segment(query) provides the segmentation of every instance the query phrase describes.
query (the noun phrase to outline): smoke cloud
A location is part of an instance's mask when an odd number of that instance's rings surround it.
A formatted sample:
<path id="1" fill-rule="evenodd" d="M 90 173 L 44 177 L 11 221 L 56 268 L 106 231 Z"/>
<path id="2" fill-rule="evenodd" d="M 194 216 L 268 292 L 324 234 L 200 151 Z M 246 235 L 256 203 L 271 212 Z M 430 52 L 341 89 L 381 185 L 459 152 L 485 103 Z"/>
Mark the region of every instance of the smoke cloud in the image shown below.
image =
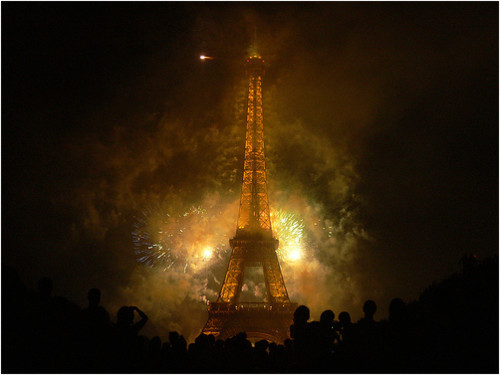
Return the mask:
<path id="1" fill-rule="evenodd" d="M 9 197 L 3 208 L 10 218 L 5 227 L 3 262 L 14 266 L 31 287 L 42 274 L 55 278 L 55 291 L 84 306 L 87 289 L 96 286 L 103 290 L 103 303 L 113 317 L 121 305 L 136 305 L 151 318 L 143 333 L 166 338 L 169 330 L 177 330 L 193 341 L 207 319 L 207 302 L 216 300 L 230 256 L 229 239 L 235 234 L 241 185 L 245 135 L 246 80 L 242 60 L 255 47 L 267 62 L 264 84 L 264 119 L 270 210 L 290 214 L 304 225 L 299 259 L 281 259 L 282 271 L 291 300 L 309 306 L 316 320 L 324 309 L 350 312 L 354 320 L 360 318 L 364 300 L 373 298 L 379 306 L 376 318 L 385 317 L 390 299 L 398 296 L 411 301 L 428 284 L 456 270 L 461 254 L 472 249 L 483 257 L 496 252 L 495 220 L 489 208 L 496 200 L 497 136 L 498 24 L 492 4 L 295 4 L 161 4 L 145 6 L 93 5 L 98 15 L 93 33 L 83 32 L 89 20 L 69 9 L 61 13 L 45 8 L 8 5 L 3 15 L 8 20 L 19 14 L 42 30 L 38 33 L 14 29 L 6 35 L 5 87 L 12 93 L 5 101 L 5 152 L 9 157 L 5 170 L 10 182 L 4 191 Z M 151 267 L 137 254 L 137 228 L 155 237 L 169 219 L 179 238 L 170 241 L 178 255 L 172 266 Z M 244 288 L 257 299 L 263 295 L 263 284 L 251 279 Z M 48 72 L 23 80 L 22 73 L 32 71 L 35 59 Z M 40 12 L 53 14 L 39 26 Z M 183 219 L 194 207 L 204 212 Z M 198 60 L 200 54 L 212 56 L 214 60 Z M 15 48 L 21 42 L 33 48 Z"/>

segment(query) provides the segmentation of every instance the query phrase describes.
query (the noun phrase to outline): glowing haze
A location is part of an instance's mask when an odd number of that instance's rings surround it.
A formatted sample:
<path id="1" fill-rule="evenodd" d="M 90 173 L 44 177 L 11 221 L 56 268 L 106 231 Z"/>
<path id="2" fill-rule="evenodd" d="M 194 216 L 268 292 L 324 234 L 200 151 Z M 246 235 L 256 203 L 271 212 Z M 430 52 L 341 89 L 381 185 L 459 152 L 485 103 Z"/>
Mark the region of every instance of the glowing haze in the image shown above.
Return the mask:
<path id="1" fill-rule="evenodd" d="M 378 302 L 377 320 L 386 316 L 388 301 L 397 296 L 410 301 L 425 287 L 457 270 L 460 257 L 472 248 L 480 258 L 497 252 L 498 118 L 498 3 L 246 3 L 242 4 L 138 3 L 12 3 L 2 4 L 3 33 L 2 86 L 7 94 L 2 99 L 3 194 L 2 263 L 14 267 L 31 288 L 44 274 L 54 279 L 55 292 L 85 306 L 88 288 L 102 288 L 102 302 L 113 318 L 122 305 L 136 305 L 151 317 L 143 333 L 166 338 L 169 330 L 177 330 L 193 340 L 207 319 L 207 300 L 216 300 L 230 255 L 229 240 L 236 232 L 245 140 L 246 81 L 243 61 L 257 51 L 267 63 L 263 84 L 266 161 L 273 231 L 281 242 L 278 251 L 286 286 L 292 300 L 309 306 L 316 320 L 327 307 L 337 313 L 348 310 L 356 321 L 366 298 Z M 262 297 L 262 287 L 252 281 L 244 288 L 256 298 Z"/>

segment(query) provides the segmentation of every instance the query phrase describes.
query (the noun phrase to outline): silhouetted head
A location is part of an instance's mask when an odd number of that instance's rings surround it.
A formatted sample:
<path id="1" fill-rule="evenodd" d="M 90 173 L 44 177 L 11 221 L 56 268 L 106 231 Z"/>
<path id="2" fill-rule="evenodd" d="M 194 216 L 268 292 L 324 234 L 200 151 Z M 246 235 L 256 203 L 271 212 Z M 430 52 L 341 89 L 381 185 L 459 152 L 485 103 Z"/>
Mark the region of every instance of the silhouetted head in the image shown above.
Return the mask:
<path id="1" fill-rule="evenodd" d="M 252 348 L 252 344 L 249 340 L 245 339 L 246 340 L 242 341 L 242 345 L 241 347 L 245 350 L 250 351 Z"/>
<path id="2" fill-rule="evenodd" d="M 123 326 L 128 326 L 132 325 L 134 317 L 134 314 L 133 309 L 128 306 L 122 306 L 119 310 L 117 314 L 117 324 Z"/>
<path id="3" fill-rule="evenodd" d="M 365 318 L 369 319 L 373 319 L 373 317 L 377 309 L 376 303 L 375 302 L 371 300 L 367 300 L 364 305 L 363 308 L 363 310 L 365 314 Z"/>
<path id="4" fill-rule="evenodd" d="M 150 340 L 149 345 L 149 351 L 152 352 L 160 352 L 161 350 L 162 345 L 161 340 L 159 336 L 155 336 Z"/>
<path id="5" fill-rule="evenodd" d="M 263 339 L 264 340 L 260 340 L 255 343 L 255 348 L 258 350 L 264 351 L 268 348 L 269 344 L 268 341 Z"/>
<path id="6" fill-rule="evenodd" d="M 208 335 L 206 335 L 202 333 L 200 333 L 200 334 L 195 340 L 195 342 L 198 346 L 203 347 L 207 347 L 209 344 L 208 339 Z"/>
<path id="7" fill-rule="evenodd" d="M 171 345 L 175 344 L 179 338 L 180 337 L 178 332 L 174 331 L 170 331 L 172 332 L 169 332 L 169 341 Z"/>
<path id="8" fill-rule="evenodd" d="M 247 339 L 247 336 L 246 332 L 239 332 L 235 337 L 236 340 L 239 341 L 243 341 Z"/>
<path id="9" fill-rule="evenodd" d="M 100 290 L 97 288 L 93 288 L 89 290 L 88 295 L 89 306 L 94 306 L 92 307 L 98 306 L 100 302 L 101 294 Z"/>
<path id="10" fill-rule="evenodd" d="M 329 325 L 333 325 L 333 323 L 335 316 L 334 312 L 331 310 L 326 310 L 321 314 L 320 319 L 320 323 Z"/>
<path id="11" fill-rule="evenodd" d="M 178 349 L 182 350 L 186 350 L 187 345 L 187 341 L 185 339 L 183 335 L 180 335 L 177 341 L 177 345 L 176 345 Z"/>
<path id="12" fill-rule="evenodd" d="M 269 345 L 269 352 L 270 354 L 275 352 L 277 349 L 278 345 L 276 343 L 272 342 Z M 284 340 L 290 340 L 291 343 L 291 340 L 289 339 Z"/>
<path id="13" fill-rule="evenodd" d="M 212 347 L 214 346 L 215 342 L 215 336 L 213 334 L 209 334 L 208 336 L 207 334 L 207 341 L 209 346 Z"/>
<path id="14" fill-rule="evenodd" d="M 52 292 L 53 287 L 53 283 L 51 279 L 47 277 L 44 277 L 39 280 L 38 285 L 38 291 L 40 296 L 43 297 L 48 298 Z"/>
<path id="15" fill-rule="evenodd" d="M 344 311 L 339 314 L 339 321 L 342 326 L 343 327 L 344 327 L 351 324 L 351 318 L 349 313 Z"/>
<path id="16" fill-rule="evenodd" d="M 304 305 L 301 305 L 295 310 L 294 315 L 294 323 L 305 323 L 309 320 L 310 316 L 310 311 L 308 307 Z"/>
<path id="17" fill-rule="evenodd" d="M 395 298 L 390 302 L 389 309 L 389 320 L 392 322 L 399 321 L 403 319 L 406 312 L 406 306 L 402 299 L 400 298 Z"/>

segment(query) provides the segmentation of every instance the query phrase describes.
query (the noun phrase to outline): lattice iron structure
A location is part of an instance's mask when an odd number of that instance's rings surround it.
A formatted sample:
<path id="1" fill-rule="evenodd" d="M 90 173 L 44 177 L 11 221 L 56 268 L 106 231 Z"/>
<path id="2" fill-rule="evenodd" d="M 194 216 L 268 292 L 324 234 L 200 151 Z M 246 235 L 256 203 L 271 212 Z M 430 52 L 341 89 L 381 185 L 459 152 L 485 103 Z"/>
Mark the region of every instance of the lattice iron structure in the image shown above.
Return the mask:
<path id="1" fill-rule="evenodd" d="M 271 225 L 267 189 L 267 184 L 265 162 L 263 120 L 262 85 L 263 67 L 263 62 L 255 58 L 250 58 L 247 63 L 249 79 L 247 110 L 247 121 L 245 151 L 243 179 L 240 208 L 238 222 L 238 230 L 254 230 L 258 229 L 271 232 Z"/>
<path id="2" fill-rule="evenodd" d="M 246 66 L 249 80 L 248 92 L 246 138 L 243 178 L 238 223 L 235 237 L 230 240 L 232 252 L 227 271 L 217 301 L 209 304 L 209 318 L 203 330 L 204 334 L 213 334 L 218 338 L 225 339 L 245 330 L 248 337 L 259 338 L 280 342 L 289 337 L 289 329 L 296 304 L 291 303 L 287 292 L 276 252 L 279 241 L 273 238 L 271 225 L 266 176 L 264 144 L 262 89 L 262 79 L 264 72 L 264 60 L 260 57 L 254 56 L 248 58 Z M 266 292 L 265 302 L 258 303 L 239 301 L 246 267 L 261 266 L 263 270 Z"/>

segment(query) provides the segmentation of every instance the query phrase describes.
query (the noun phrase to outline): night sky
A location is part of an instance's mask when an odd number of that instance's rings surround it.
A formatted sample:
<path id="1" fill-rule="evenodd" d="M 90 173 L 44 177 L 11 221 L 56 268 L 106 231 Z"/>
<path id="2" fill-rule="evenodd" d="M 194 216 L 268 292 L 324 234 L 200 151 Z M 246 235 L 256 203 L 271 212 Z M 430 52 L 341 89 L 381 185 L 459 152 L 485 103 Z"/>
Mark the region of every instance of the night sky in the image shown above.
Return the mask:
<path id="1" fill-rule="evenodd" d="M 272 209 L 282 209 L 302 221 L 305 235 L 303 258 L 294 264 L 282 264 L 285 281 L 292 300 L 310 306 L 315 320 L 326 308 L 349 311 L 355 320 L 361 317 L 361 305 L 370 297 L 380 306 L 375 318 L 385 318 L 389 301 L 396 296 L 411 302 L 427 286 L 459 270 L 459 261 L 464 252 L 477 254 L 480 260 L 498 254 L 498 3 L 157 3 L 3 3 L 2 11 L 2 264 L 12 266 L 31 289 L 42 275 L 54 278 L 54 292 L 84 306 L 88 289 L 95 286 L 102 288 L 102 302 L 113 317 L 121 305 L 137 305 L 151 317 L 145 333 L 164 336 L 173 328 L 193 339 L 207 318 L 205 299 L 215 300 L 229 259 L 228 241 L 235 233 L 242 173 L 245 124 L 245 73 L 243 64 L 257 29 L 257 49 L 268 65 L 264 81 L 264 117 L 270 202 Z M 132 234 L 139 220 L 168 212 L 174 217 L 195 207 L 205 210 L 205 217 L 190 225 L 182 241 L 199 244 L 216 230 L 227 249 L 202 266 L 174 267 L 165 271 L 142 264 L 137 258 Z M 199 54 L 214 56 L 215 60 L 199 61 Z"/>

